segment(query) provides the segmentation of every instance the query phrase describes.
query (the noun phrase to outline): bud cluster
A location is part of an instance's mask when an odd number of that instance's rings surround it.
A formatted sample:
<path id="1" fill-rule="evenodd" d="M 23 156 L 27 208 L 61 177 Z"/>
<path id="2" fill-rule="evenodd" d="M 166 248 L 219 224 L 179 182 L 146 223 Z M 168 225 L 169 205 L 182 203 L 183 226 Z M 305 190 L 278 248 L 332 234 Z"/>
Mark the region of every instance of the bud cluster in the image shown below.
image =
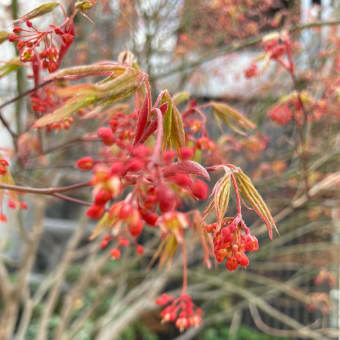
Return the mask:
<path id="1" fill-rule="evenodd" d="M 190 296 L 184 294 L 177 298 L 168 295 L 164 293 L 161 297 L 156 300 L 156 304 L 162 306 L 166 306 L 161 313 L 162 322 L 174 322 L 176 326 L 181 332 L 190 327 L 196 327 L 200 325 L 202 321 L 201 317 L 202 313 L 201 309 L 195 306 Z"/>
<path id="2" fill-rule="evenodd" d="M 0 175 L 6 175 L 7 173 L 9 164 L 7 160 L 4 159 L 0 159 Z"/>

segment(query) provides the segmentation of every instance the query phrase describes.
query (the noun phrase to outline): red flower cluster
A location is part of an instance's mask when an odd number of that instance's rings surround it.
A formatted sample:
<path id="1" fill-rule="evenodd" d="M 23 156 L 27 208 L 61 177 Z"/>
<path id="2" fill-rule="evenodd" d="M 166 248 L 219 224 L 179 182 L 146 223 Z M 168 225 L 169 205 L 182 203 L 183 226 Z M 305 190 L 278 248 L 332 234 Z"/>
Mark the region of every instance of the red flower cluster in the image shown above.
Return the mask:
<path id="1" fill-rule="evenodd" d="M 268 117 L 275 122 L 280 125 L 285 125 L 291 121 L 293 117 L 293 114 L 289 107 L 286 105 L 274 105 L 268 112 Z"/>
<path id="2" fill-rule="evenodd" d="M 217 231 L 217 224 L 215 223 L 206 227 L 206 230 L 214 235 L 213 240 L 215 257 L 218 262 L 223 262 L 226 258 L 226 268 L 231 271 L 236 270 L 238 266 L 247 267 L 249 263 L 249 260 L 245 252 L 253 252 L 259 249 L 258 241 L 256 237 L 250 234 L 249 228 L 244 223 L 241 219 L 236 217 L 230 224 Z"/>
<path id="3" fill-rule="evenodd" d="M 176 327 L 181 331 L 183 331 L 191 326 L 198 326 L 201 324 L 202 320 L 201 316 L 202 312 L 192 301 L 190 295 L 181 295 L 180 297 L 176 298 L 164 293 L 161 297 L 156 300 L 156 304 L 163 306 L 169 305 L 161 311 L 162 322 L 175 322 Z"/>
<path id="4" fill-rule="evenodd" d="M 73 42 L 74 36 L 74 31 L 73 20 L 65 18 L 65 22 L 57 28 L 55 25 L 50 25 L 50 30 L 46 31 L 39 31 L 28 19 L 26 22 L 26 29 L 18 26 L 13 28 L 13 32 L 9 37 L 10 42 L 17 42 L 17 46 L 20 54 L 20 60 L 23 62 L 38 62 L 42 67 L 50 72 L 56 71 L 59 67 L 62 59 Z M 54 38 L 58 37 L 59 42 L 58 44 Z"/>

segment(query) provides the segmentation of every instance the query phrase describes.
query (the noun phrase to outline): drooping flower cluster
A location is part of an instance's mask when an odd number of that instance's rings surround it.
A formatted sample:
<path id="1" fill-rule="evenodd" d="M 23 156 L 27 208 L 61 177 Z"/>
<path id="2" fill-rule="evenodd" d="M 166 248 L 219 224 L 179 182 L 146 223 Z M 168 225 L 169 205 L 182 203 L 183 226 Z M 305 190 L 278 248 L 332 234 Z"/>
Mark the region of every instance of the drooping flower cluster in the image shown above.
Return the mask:
<path id="1" fill-rule="evenodd" d="M 181 331 L 183 331 L 189 327 L 196 327 L 200 325 L 202 321 L 201 314 L 202 316 L 202 311 L 193 303 L 189 295 L 184 294 L 177 298 L 164 293 L 161 297 L 156 300 L 156 304 L 162 306 L 166 306 L 161 313 L 162 322 L 175 322 L 176 327 Z"/>
<path id="2" fill-rule="evenodd" d="M 206 230 L 213 235 L 214 253 L 217 261 L 220 262 L 226 261 L 225 265 L 228 270 L 232 271 L 237 269 L 239 265 L 246 268 L 250 262 L 245 252 L 253 252 L 259 250 L 258 240 L 253 234 L 252 236 L 249 229 L 245 224 L 242 219 L 236 217 L 236 218 L 229 222 L 218 231 L 216 223 L 206 226 Z"/>

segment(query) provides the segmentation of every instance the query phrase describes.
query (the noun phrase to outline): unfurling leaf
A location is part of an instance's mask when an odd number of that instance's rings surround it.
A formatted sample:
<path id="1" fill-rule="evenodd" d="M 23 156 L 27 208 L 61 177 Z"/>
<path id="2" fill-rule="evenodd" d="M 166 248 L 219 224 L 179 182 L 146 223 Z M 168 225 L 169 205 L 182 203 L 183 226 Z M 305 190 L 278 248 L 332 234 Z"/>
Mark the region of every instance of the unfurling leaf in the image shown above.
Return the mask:
<path id="1" fill-rule="evenodd" d="M 134 145 L 138 144 L 145 130 L 145 129 L 148 119 L 150 112 L 150 101 L 149 101 L 147 96 L 146 96 L 142 107 L 139 111 L 138 113 L 138 117 L 136 131 L 134 141 Z"/>
<path id="2" fill-rule="evenodd" d="M 14 23 L 18 23 L 33 19 L 44 15 L 49 13 L 55 9 L 60 4 L 57 2 L 49 2 L 39 6 L 31 11 L 27 13 L 23 16 L 14 21 Z"/>
<path id="3" fill-rule="evenodd" d="M 8 38 L 10 34 L 9 32 L 5 31 L 0 31 L 0 44 L 6 41 Z"/>
<path id="4" fill-rule="evenodd" d="M 210 176 L 206 169 L 198 163 L 190 160 L 186 160 L 181 162 L 175 163 L 168 166 L 163 169 L 163 175 L 164 177 L 173 176 L 177 174 L 178 173 L 182 173 L 192 175 L 196 175 L 204 178 L 208 180 L 210 180 Z"/>
<path id="5" fill-rule="evenodd" d="M 75 8 L 82 10 L 80 11 L 85 11 L 93 8 L 97 2 L 97 0 L 77 0 L 75 4 Z"/>
<path id="6" fill-rule="evenodd" d="M 212 199 L 202 214 L 202 218 L 204 219 L 215 209 L 217 221 L 218 225 L 220 226 L 223 220 L 225 214 L 227 210 L 229 202 L 231 187 L 231 178 L 229 173 L 217 181 L 212 191 Z"/>
<path id="7" fill-rule="evenodd" d="M 238 186 L 241 196 L 247 200 L 257 214 L 263 221 L 266 224 L 269 236 L 272 239 L 273 236 L 272 229 L 273 228 L 278 232 L 274 219 L 271 214 L 266 204 L 256 189 L 248 176 L 240 169 L 236 173 L 236 170 L 234 173 Z"/>
<path id="8" fill-rule="evenodd" d="M 0 67 L 0 78 L 1 78 L 17 70 L 22 64 L 19 59 L 19 58 L 16 57 L 11 59 L 10 60 Z"/>
<path id="9" fill-rule="evenodd" d="M 231 185 L 230 174 L 227 174 L 219 180 L 218 181 L 212 191 L 218 226 L 219 225 L 220 226 L 224 216 L 227 210 L 229 202 Z"/>
<path id="10" fill-rule="evenodd" d="M 182 118 L 181 114 L 175 105 L 172 98 L 167 90 L 165 90 L 162 95 L 161 104 L 167 103 L 167 109 L 164 115 L 163 122 L 163 149 L 170 148 L 174 147 L 178 152 L 185 144 L 185 136 Z"/>
<path id="11" fill-rule="evenodd" d="M 250 121 L 245 116 L 235 109 L 224 103 L 215 102 L 211 102 L 210 104 L 216 117 L 221 120 L 229 127 L 234 131 L 244 135 L 244 131 L 239 129 L 247 130 L 255 128 L 255 124 Z"/>
<path id="12" fill-rule="evenodd" d="M 175 235 L 170 233 L 166 235 L 166 237 L 161 243 L 159 247 L 156 251 L 151 261 L 149 266 L 151 266 L 159 257 L 159 267 L 162 267 L 166 260 L 167 262 L 167 268 L 169 268 L 171 264 L 173 256 L 174 256 L 178 246 L 178 242 Z"/>
<path id="13" fill-rule="evenodd" d="M 53 112 L 45 115 L 39 119 L 34 123 L 33 128 L 40 128 L 53 123 L 63 120 L 72 116 L 72 114 L 98 101 L 98 99 L 94 96 L 82 97 L 84 96 L 77 96 L 67 101 L 65 105 Z"/>
<path id="14" fill-rule="evenodd" d="M 101 72 L 113 72 L 110 76 L 103 81 L 95 84 L 84 84 L 72 86 L 69 88 L 60 89 L 58 93 L 67 97 L 72 96 L 64 105 L 52 113 L 47 114 L 35 122 L 34 127 L 41 127 L 69 118 L 72 114 L 93 104 L 99 104 L 100 110 L 104 110 L 108 106 L 133 94 L 144 81 L 144 74 L 134 69 L 121 65 L 104 65 L 96 64 L 87 66 L 65 69 L 57 72 L 52 75 L 52 79 L 61 79 L 65 77 L 72 76 L 81 77 L 94 74 Z M 97 111 L 92 111 L 92 113 L 97 113 Z"/>

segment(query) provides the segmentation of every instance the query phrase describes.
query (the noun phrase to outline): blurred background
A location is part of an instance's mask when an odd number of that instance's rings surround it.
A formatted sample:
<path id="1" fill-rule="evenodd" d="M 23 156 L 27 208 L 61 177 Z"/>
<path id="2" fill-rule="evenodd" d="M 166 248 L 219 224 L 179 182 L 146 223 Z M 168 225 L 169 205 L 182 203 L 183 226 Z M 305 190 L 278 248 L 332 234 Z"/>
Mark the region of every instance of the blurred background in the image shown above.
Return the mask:
<path id="1" fill-rule="evenodd" d="M 79 340 L 138 339 L 260 340 L 277 339 L 340 339 L 339 291 L 340 249 L 339 167 L 340 141 L 339 136 L 340 102 L 340 28 L 336 25 L 324 25 L 320 23 L 340 21 L 340 2 L 334 0 L 101 0 L 88 14 L 93 23 L 82 15 L 76 18 L 76 40 L 64 61 L 63 67 L 117 59 L 120 52 L 129 50 L 135 55 L 141 69 L 148 73 L 154 96 L 167 87 L 172 94 L 185 90 L 200 103 L 213 100 L 226 102 L 242 112 L 258 126 L 250 135 L 239 135 L 227 129 L 221 132 L 214 123 L 209 124 L 210 133 L 225 157 L 248 173 L 268 204 L 277 223 L 280 235 L 269 241 L 265 228 L 251 213 L 246 217 L 261 242 L 259 251 L 251 255 L 250 267 L 232 273 L 217 265 L 208 271 L 202 264 L 202 251 L 193 243 L 190 247 L 189 290 L 194 302 L 204 310 L 202 325 L 181 334 L 172 325 L 160 323 L 160 309 L 153 301 L 164 291 L 177 294 L 181 286 L 181 256 L 175 257 L 171 269 L 148 267 L 159 238 L 154 232 L 145 233 L 141 241 L 147 251 L 139 258 L 127 248 L 118 262 L 111 259 L 109 250 L 100 250 L 100 241 L 87 241 L 93 226 L 84 215 L 84 209 L 74 203 L 43 197 L 25 196 L 29 210 L 9 210 L 5 201 L 1 208 L 7 215 L 7 222 L 0 223 L 0 339 L 75 339 Z M 33 132 L 24 133 L 17 151 L 6 131 L 0 124 L 0 151 L 12 158 L 11 172 L 17 184 L 41 187 L 64 185 L 87 180 L 87 174 L 79 173 L 74 166 L 76 159 L 95 152 L 96 144 L 83 141 L 82 136 L 96 129 L 92 122 L 81 121 L 76 128 L 43 136 L 45 143 L 42 151 Z M 305 145 L 306 163 L 301 166 L 298 129 L 294 123 L 279 125 L 266 114 L 277 104 L 285 100 L 295 91 L 301 91 L 316 104 L 310 107 Z M 290 30 L 293 43 L 297 78 L 293 85 L 287 73 L 275 61 L 267 62 L 263 57 L 262 36 L 284 29 Z M 0 101 L 3 102 L 32 87 L 32 81 L 26 77 L 30 70 L 22 66 L 7 76 L 4 64 L 17 54 L 13 44 L 4 41 L 0 49 Z M 13 20 L 45 1 L 2 0 L 0 4 L 0 30 L 10 30 Z M 22 99 L 2 110 L 15 131 L 22 132 L 32 113 L 28 101 Z M 63 19 L 57 11 L 36 21 L 40 28 Z M 244 73 L 256 61 L 261 69 L 259 76 L 249 78 Z M 81 188 L 75 194 L 77 198 L 91 200 L 90 191 Z M 62 1 L 68 12 L 72 12 L 74 1 Z M 305 190 L 303 177 L 308 178 L 309 188 Z"/>

